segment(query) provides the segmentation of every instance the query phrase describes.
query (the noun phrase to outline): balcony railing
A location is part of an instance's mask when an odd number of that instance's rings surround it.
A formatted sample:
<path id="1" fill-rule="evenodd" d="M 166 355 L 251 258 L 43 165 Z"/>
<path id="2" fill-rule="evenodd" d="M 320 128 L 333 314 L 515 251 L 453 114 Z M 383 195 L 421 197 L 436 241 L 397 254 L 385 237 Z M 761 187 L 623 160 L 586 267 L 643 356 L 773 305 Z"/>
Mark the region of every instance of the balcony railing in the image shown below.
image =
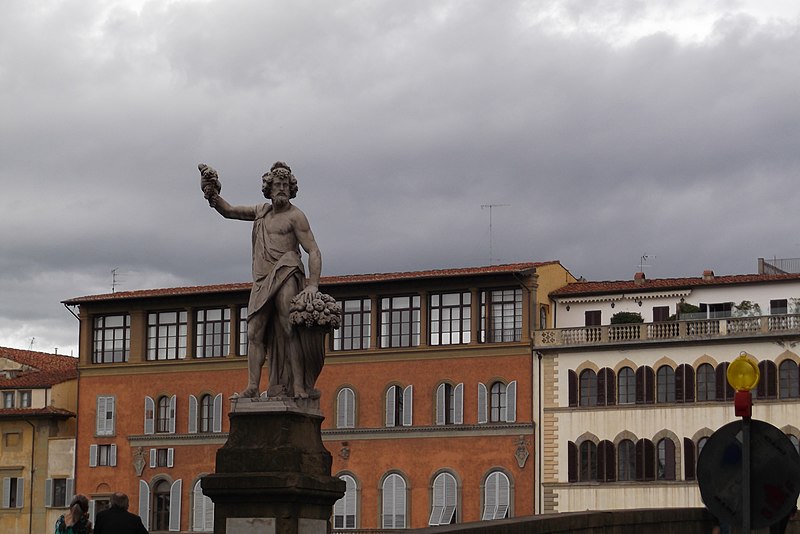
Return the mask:
<path id="1" fill-rule="evenodd" d="M 672 321 L 667 322 L 595 326 L 542 330 L 535 332 L 535 342 L 538 347 L 559 346 L 571 346 L 659 341 L 673 341 L 752 336 L 789 333 L 796 334 L 800 333 L 800 314 L 796 315 L 776 315 L 752 317 L 730 317 L 719 319 L 707 319 Z"/>

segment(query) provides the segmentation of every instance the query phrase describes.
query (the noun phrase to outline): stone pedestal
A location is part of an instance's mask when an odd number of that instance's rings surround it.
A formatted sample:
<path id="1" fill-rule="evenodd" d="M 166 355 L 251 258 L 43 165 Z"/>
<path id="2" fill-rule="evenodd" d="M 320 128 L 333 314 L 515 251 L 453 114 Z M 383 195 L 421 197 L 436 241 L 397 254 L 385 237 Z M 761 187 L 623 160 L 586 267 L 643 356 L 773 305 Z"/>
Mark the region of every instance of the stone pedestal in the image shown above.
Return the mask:
<path id="1" fill-rule="evenodd" d="M 203 491 L 214 503 L 214 533 L 221 534 L 323 534 L 330 532 L 330 520 L 333 503 L 344 495 L 345 482 L 331 476 L 331 455 L 323 446 L 321 438 L 321 423 L 323 418 L 318 408 L 318 401 L 241 399 L 233 401 L 230 416 L 230 433 L 226 444 L 217 451 L 216 472 L 203 478 L 201 484 Z"/>

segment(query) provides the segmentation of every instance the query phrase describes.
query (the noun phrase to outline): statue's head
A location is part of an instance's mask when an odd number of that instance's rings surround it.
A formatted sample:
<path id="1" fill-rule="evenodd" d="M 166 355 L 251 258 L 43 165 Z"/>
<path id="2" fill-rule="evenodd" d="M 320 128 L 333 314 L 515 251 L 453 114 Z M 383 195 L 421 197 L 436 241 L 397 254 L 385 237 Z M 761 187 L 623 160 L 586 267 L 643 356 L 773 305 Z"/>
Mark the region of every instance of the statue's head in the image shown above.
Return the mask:
<path id="1" fill-rule="evenodd" d="M 289 183 L 290 188 L 289 193 L 289 198 L 295 198 L 298 191 L 297 179 L 292 173 L 291 168 L 284 162 L 278 161 L 273 164 L 269 172 L 264 174 L 262 177 L 262 192 L 267 199 L 271 199 L 271 193 L 273 181 L 278 177 L 285 178 Z"/>

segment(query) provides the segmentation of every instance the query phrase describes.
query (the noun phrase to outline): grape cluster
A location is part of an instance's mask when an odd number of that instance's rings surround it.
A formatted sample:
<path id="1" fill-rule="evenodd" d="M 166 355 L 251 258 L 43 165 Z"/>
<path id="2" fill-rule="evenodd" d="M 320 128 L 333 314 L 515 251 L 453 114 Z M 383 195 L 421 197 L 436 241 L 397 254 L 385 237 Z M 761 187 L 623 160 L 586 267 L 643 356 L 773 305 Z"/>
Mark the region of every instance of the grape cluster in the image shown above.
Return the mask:
<path id="1" fill-rule="evenodd" d="M 311 327 L 339 328 L 341 319 L 341 306 L 329 295 L 316 291 L 311 302 L 305 303 L 299 294 L 292 299 L 290 309 L 290 320 L 291 324 L 300 326 Z"/>

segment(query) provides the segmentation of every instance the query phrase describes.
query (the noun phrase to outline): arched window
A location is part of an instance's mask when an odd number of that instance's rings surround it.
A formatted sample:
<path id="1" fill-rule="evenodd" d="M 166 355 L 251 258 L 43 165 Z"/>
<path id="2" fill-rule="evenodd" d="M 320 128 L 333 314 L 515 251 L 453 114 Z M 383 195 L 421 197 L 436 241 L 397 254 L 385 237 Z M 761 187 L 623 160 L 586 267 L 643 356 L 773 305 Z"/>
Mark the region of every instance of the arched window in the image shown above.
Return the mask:
<path id="1" fill-rule="evenodd" d="M 488 520 L 503 519 L 509 517 L 510 489 L 510 485 L 509 480 L 506 474 L 500 471 L 493 471 L 486 478 L 484 489 L 484 504 L 482 516 L 482 520 Z"/>
<path id="2" fill-rule="evenodd" d="M 192 530 L 196 532 L 213 532 L 214 512 L 214 505 L 212 500 L 203 494 L 200 479 L 195 484 L 193 491 L 193 525 Z"/>
<path id="3" fill-rule="evenodd" d="M 463 383 L 454 386 L 448 383 L 442 383 L 437 387 L 436 394 L 436 425 L 463 424 Z"/>
<path id="4" fill-rule="evenodd" d="M 636 455 L 635 444 L 630 439 L 625 439 L 619 442 L 617 453 L 618 466 L 617 473 L 617 480 L 622 481 L 631 481 L 635 479 L 636 471 Z"/>
<path id="5" fill-rule="evenodd" d="M 616 480 L 616 468 L 614 444 L 607 440 L 602 440 L 597 447 L 597 479 L 602 482 L 612 482 Z"/>
<path id="6" fill-rule="evenodd" d="M 657 396 L 656 401 L 659 403 L 670 403 L 675 402 L 675 372 L 669 365 L 664 365 L 658 368 L 656 381 L 657 391 Z"/>
<path id="7" fill-rule="evenodd" d="M 589 368 L 580 373 L 580 406 L 595 406 L 597 403 L 597 376 L 595 372 Z"/>
<path id="8" fill-rule="evenodd" d="M 385 423 L 387 427 L 402 426 L 412 426 L 412 406 L 413 386 L 410 385 L 404 388 L 396 385 L 391 385 L 386 392 L 386 400 L 385 405 L 386 409 L 385 416 Z"/>
<path id="9" fill-rule="evenodd" d="M 163 433 L 170 432 L 170 398 L 166 396 L 161 396 L 158 400 L 157 407 L 156 432 Z"/>
<path id="10" fill-rule="evenodd" d="M 200 432 L 211 432 L 213 427 L 213 398 L 208 394 L 201 396 L 200 403 L 200 407 L 199 422 Z"/>
<path id="11" fill-rule="evenodd" d="M 597 375 L 597 385 L 598 389 L 597 404 L 601 406 L 612 406 L 616 404 L 616 393 L 615 374 L 613 370 L 609 368 L 602 368 Z"/>
<path id="12" fill-rule="evenodd" d="M 715 399 L 716 391 L 716 375 L 713 367 L 709 363 L 704 363 L 699 366 L 696 373 L 697 395 L 697 401 L 710 401 Z"/>
<path id="13" fill-rule="evenodd" d="M 732 386 L 727 382 L 727 370 L 730 362 L 723 362 L 718 364 L 715 370 L 715 381 L 716 389 L 715 396 L 717 401 L 728 401 L 733 400 L 735 392 Z"/>
<path id="14" fill-rule="evenodd" d="M 675 391 L 676 401 L 679 403 L 690 403 L 695 401 L 695 375 L 693 367 L 687 364 L 682 364 L 677 367 L 675 374 Z"/>
<path id="15" fill-rule="evenodd" d="M 501 382 L 495 382 L 491 385 L 490 394 L 490 422 L 497 422 L 506 421 L 507 407 L 507 388 L 505 384 Z"/>
<path id="16" fill-rule="evenodd" d="M 355 410 L 355 396 L 353 390 L 347 387 L 340 389 L 337 395 L 337 405 L 336 409 L 337 419 L 337 428 L 354 428 Z"/>
<path id="17" fill-rule="evenodd" d="M 636 381 L 634 371 L 629 367 L 623 367 L 619 372 L 617 381 L 618 385 L 618 397 L 617 395 L 618 404 L 632 404 L 636 402 Z"/>
<path id="18" fill-rule="evenodd" d="M 457 485 L 455 477 L 449 473 L 440 473 L 435 479 L 433 485 L 431 513 L 429 520 L 429 525 L 433 526 L 440 525 L 445 525 L 455 523 L 457 502 Z"/>
<path id="19" fill-rule="evenodd" d="M 774 362 L 767 360 L 763 360 L 758 363 L 760 374 L 760 378 L 757 387 L 756 394 L 757 398 L 768 399 L 772 399 L 777 398 L 777 368 Z"/>
<path id="20" fill-rule="evenodd" d="M 165 480 L 161 480 L 153 487 L 152 498 L 153 499 L 151 508 L 152 512 L 151 530 L 156 531 L 167 531 L 169 527 L 170 509 L 170 483 Z"/>
<path id="21" fill-rule="evenodd" d="M 779 371 L 780 398 L 796 398 L 800 397 L 800 376 L 798 373 L 798 367 L 797 363 L 791 360 L 785 360 L 780 364 Z"/>
<path id="22" fill-rule="evenodd" d="M 387 476 L 382 485 L 382 528 L 406 528 L 406 481 L 399 475 L 394 473 Z"/>
<path id="23" fill-rule="evenodd" d="M 657 479 L 662 480 L 676 480 L 675 450 L 675 444 L 670 438 L 662 438 L 657 445 Z"/>
<path id="24" fill-rule="evenodd" d="M 597 481 L 597 446 L 593 441 L 586 440 L 579 446 L 580 467 L 579 478 L 581 482 L 592 481 Z"/>
<path id="25" fill-rule="evenodd" d="M 349 475 L 345 474 L 338 476 L 339 479 L 344 481 L 346 485 L 345 495 L 334 504 L 333 512 L 334 518 L 334 529 L 356 529 L 357 505 L 357 487 L 355 479 Z"/>
<path id="26" fill-rule="evenodd" d="M 643 366 L 636 369 L 636 404 L 650 404 L 654 403 L 655 398 L 654 394 L 655 390 L 655 374 L 652 368 L 648 366 Z"/>

